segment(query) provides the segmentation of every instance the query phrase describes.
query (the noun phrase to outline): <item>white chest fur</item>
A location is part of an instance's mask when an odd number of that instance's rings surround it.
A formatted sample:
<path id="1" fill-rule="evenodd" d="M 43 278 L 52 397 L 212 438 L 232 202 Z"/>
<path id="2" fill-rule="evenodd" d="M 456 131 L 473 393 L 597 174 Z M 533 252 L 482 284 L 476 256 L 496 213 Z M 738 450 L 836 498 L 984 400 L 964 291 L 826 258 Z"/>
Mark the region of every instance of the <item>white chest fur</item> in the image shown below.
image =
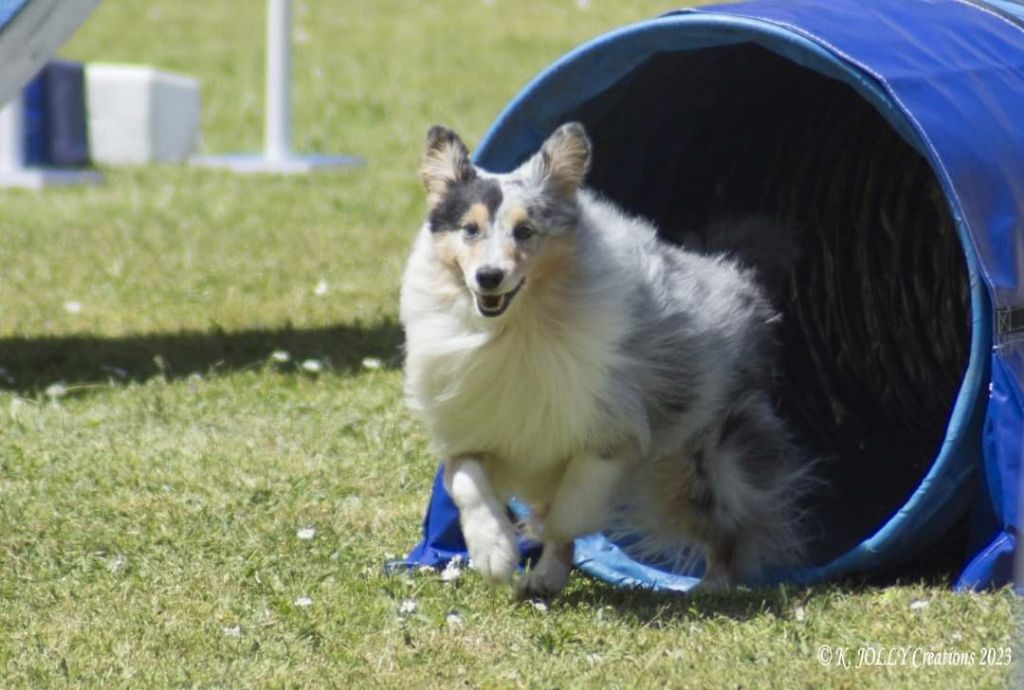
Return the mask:
<path id="1" fill-rule="evenodd" d="M 422 410 L 437 452 L 449 458 L 467 454 L 486 454 L 509 489 L 528 489 L 527 485 L 557 474 L 571 455 L 589 450 L 601 440 L 607 423 L 603 401 L 609 390 L 609 375 L 618 359 L 617 342 L 622 329 L 621 317 L 604 310 L 605 318 L 551 320 L 549 315 L 519 313 L 503 327 L 487 334 L 460 329 L 458 319 L 434 320 L 429 324 L 408 323 L 407 391 L 414 406 Z"/>

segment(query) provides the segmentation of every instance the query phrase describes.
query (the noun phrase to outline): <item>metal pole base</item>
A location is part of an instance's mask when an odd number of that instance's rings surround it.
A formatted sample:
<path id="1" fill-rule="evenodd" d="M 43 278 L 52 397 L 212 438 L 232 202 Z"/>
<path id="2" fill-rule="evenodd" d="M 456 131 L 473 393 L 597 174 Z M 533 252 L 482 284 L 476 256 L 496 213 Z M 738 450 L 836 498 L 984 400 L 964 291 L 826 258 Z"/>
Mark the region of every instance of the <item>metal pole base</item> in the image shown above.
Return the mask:
<path id="1" fill-rule="evenodd" d="M 201 167 L 227 169 L 236 173 L 249 174 L 305 174 L 320 170 L 357 167 L 365 166 L 365 159 L 355 156 L 310 154 L 312 155 L 291 155 L 284 158 L 271 158 L 261 154 L 231 154 L 215 156 L 203 156 L 190 159 L 192 164 Z"/>

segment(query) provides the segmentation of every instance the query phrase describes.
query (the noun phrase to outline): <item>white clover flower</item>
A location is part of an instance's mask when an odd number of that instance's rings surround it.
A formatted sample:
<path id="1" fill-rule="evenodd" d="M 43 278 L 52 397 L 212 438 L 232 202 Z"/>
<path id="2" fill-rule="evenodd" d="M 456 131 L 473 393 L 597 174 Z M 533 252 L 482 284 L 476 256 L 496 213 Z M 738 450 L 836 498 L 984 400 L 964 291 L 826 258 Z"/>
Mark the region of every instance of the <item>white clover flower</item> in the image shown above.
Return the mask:
<path id="1" fill-rule="evenodd" d="M 296 533 L 297 538 L 301 540 L 311 540 L 315 537 L 316 533 L 316 529 L 313 527 L 305 527 L 297 530 Z"/>
<path id="2" fill-rule="evenodd" d="M 45 395 L 53 400 L 56 400 L 66 395 L 68 391 L 66 387 L 63 383 L 58 382 L 50 385 L 45 389 Z"/>
<path id="3" fill-rule="evenodd" d="M 460 559 L 452 559 L 445 567 L 440 576 L 443 582 L 453 582 L 457 580 L 462 576 L 463 572 Z"/>
<path id="4" fill-rule="evenodd" d="M 307 596 L 301 596 L 294 600 L 294 605 L 301 608 L 307 608 L 311 606 L 313 602 L 311 598 Z"/>
<path id="5" fill-rule="evenodd" d="M 109 572 L 116 574 L 122 570 L 126 566 L 127 561 L 123 554 L 117 554 L 116 556 L 107 560 L 106 566 Z"/>

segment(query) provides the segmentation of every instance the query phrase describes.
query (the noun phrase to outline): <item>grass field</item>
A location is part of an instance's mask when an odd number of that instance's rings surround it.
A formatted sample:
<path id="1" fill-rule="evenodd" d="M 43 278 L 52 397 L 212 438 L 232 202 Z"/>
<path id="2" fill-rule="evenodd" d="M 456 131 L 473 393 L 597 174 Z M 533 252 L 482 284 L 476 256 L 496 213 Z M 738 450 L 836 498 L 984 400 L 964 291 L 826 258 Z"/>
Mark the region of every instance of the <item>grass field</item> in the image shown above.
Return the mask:
<path id="1" fill-rule="evenodd" d="M 575 2 L 323 0 L 295 2 L 295 148 L 359 154 L 369 161 L 364 169 L 299 178 L 245 177 L 175 166 L 106 170 L 102 187 L 0 194 L 0 688 L 580 687 L 781 688 L 1004 687 L 1009 668 L 982 664 L 981 650 L 1011 645 L 1013 597 L 1008 592 L 954 596 L 945 581 L 879 588 L 850 583 L 683 598 L 627 593 L 576 576 L 565 595 L 547 607 L 511 603 L 508 592 L 486 588 L 472 573 L 447 583 L 436 575 L 384 576 L 381 565 L 415 543 L 435 466 L 418 423 L 403 407 L 396 308 L 400 270 L 425 202 L 415 173 L 424 132 L 434 121 L 453 125 L 475 144 L 506 102 L 543 66 L 585 38 L 676 6 L 673 2 L 593 0 L 584 10 Z M 254 0 L 190 2 L 124 0 L 104 3 L 62 53 L 75 59 L 143 62 L 194 75 L 204 84 L 204 150 L 219 153 L 260 147 L 263 4 Z M 975 653 L 973 664 L 843 667 L 841 653 L 854 666 L 862 648 Z"/>

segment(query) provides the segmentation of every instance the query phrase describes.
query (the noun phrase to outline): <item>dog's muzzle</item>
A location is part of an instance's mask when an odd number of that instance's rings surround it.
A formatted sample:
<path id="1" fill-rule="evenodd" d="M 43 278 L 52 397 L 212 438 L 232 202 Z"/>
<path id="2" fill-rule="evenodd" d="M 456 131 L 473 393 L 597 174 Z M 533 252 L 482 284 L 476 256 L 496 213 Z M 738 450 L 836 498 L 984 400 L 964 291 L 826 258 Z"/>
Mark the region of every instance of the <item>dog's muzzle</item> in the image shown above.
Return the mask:
<path id="1" fill-rule="evenodd" d="M 505 312 L 511 303 L 512 300 L 522 287 L 525 282 L 525 277 L 516 287 L 507 292 L 499 294 L 483 294 L 474 292 L 477 309 L 481 315 L 490 318 L 499 316 Z"/>

